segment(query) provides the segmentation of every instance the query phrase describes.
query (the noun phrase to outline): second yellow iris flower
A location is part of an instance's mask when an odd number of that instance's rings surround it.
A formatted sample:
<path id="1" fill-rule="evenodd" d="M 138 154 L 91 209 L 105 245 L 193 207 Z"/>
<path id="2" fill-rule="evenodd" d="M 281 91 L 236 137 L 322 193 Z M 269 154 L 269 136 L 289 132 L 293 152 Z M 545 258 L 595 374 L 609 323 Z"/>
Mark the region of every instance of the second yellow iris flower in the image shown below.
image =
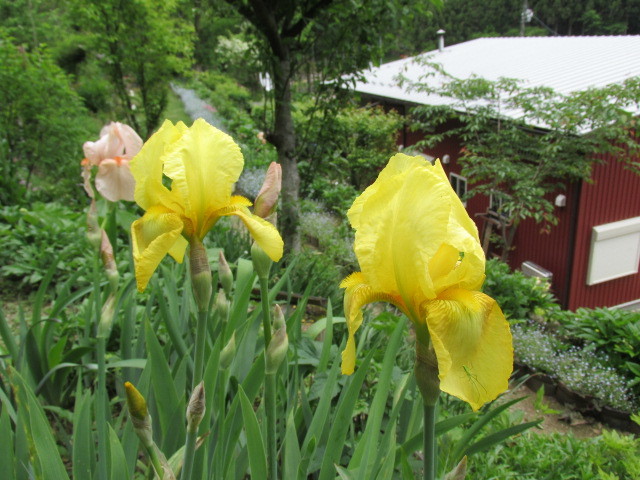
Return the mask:
<path id="1" fill-rule="evenodd" d="M 495 301 L 479 291 L 484 280 L 485 258 L 481 248 L 476 227 L 452 188 L 439 162 L 432 165 L 422 158 L 399 154 L 392 157 L 375 182 L 357 198 L 347 215 L 355 231 L 355 250 L 361 270 L 346 278 L 341 285 L 345 290 L 345 307 L 349 336 L 342 358 L 342 373 L 350 374 L 354 370 L 356 353 L 355 334 L 362 322 L 362 307 L 370 302 L 385 301 L 398 307 L 414 324 L 417 332 L 424 331 L 436 355 L 441 390 L 468 402 L 475 410 L 507 389 L 513 362 L 512 342 L 508 323 Z"/>

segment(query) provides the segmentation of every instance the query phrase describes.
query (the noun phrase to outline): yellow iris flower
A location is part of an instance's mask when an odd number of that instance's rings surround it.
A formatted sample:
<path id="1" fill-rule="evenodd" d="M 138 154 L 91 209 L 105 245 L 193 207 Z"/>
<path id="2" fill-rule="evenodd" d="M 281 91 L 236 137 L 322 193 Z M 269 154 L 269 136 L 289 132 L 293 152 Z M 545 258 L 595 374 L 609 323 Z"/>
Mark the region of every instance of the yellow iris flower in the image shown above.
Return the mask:
<path id="1" fill-rule="evenodd" d="M 349 221 L 355 230 L 355 252 L 362 270 L 347 277 L 340 286 L 345 289 L 345 311 L 349 333 L 347 345 L 342 355 L 342 372 L 349 375 L 354 371 L 356 351 L 354 335 L 362 322 L 362 307 L 370 302 L 385 301 L 397 306 L 414 323 L 417 332 L 427 332 L 437 358 L 440 389 L 467 402 L 476 410 L 506 390 L 513 363 L 512 341 L 508 323 L 496 301 L 479 291 L 484 281 L 485 257 L 481 248 L 476 227 L 452 188 L 439 161 L 432 165 L 422 158 L 398 154 L 392 157 L 375 182 L 358 197 L 348 212 Z"/>
<path id="2" fill-rule="evenodd" d="M 242 153 L 230 136 L 213 127 L 203 120 L 198 118 L 189 129 L 182 121 L 174 125 L 168 121 L 148 140 L 130 164 L 131 171 L 136 181 L 135 200 L 146 212 L 143 217 L 132 223 L 133 252 L 138 290 L 143 291 L 162 258 L 168 253 L 178 262 L 182 262 L 188 242 L 193 239 L 202 240 L 206 234 L 221 217 L 235 214 L 242 220 L 255 240 L 273 261 L 279 261 L 283 252 L 283 242 L 276 228 L 268 222 L 252 214 L 247 207 L 252 204 L 247 198 L 232 195 L 233 188 L 242 171 L 244 163 Z M 164 185 L 170 182 L 170 188 Z"/>

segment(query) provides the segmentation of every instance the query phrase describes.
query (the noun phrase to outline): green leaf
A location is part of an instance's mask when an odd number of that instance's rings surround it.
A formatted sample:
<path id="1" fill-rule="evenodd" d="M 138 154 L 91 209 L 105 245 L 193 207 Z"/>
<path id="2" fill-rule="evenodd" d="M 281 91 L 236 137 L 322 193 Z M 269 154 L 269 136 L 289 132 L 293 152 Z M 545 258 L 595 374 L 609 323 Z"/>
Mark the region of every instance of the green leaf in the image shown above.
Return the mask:
<path id="1" fill-rule="evenodd" d="M 88 390 L 79 395 L 80 389 L 80 381 L 79 383 L 76 398 L 73 420 L 73 442 L 72 459 L 73 461 L 72 470 L 74 478 L 91 480 L 93 471 L 96 461 L 93 446 L 94 446 L 92 433 L 91 429 L 92 425 L 92 408 L 93 398 Z"/>
<path id="2" fill-rule="evenodd" d="M 325 318 L 325 336 L 319 362 L 317 369 L 318 372 L 322 372 L 326 370 L 330 358 L 333 335 L 333 315 L 331 301 L 329 298 L 327 306 L 327 314 Z"/>
<path id="3" fill-rule="evenodd" d="M 361 387 L 366 375 L 369 364 L 376 350 L 374 347 L 353 375 L 349 378 L 341 396 L 335 415 L 332 420 L 332 424 L 323 457 L 319 480 L 333 480 L 335 472 L 335 464 L 338 464 L 345 444 L 346 435 L 352 420 L 353 410 L 359 395 Z"/>
<path id="4" fill-rule="evenodd" d="M 122 445 L 116 433 L 113 429 L 110 424 L 108 424 L 109 434 L 109 439 L 111 463 L 111 480 L 129 480 L 130 477 L 125 456 Z M 79 479 L 84 477 L 75 477 Z"/>
<path id="5" fill-rule="evenodd" d="M 469 456 L 487 449 L 496 444 L 503 442 L 505 439 L 523 432 L 538 425 L 542 422 L 542 419 L 525 423 L 509 427 L 493 434 L 488 435 L 470 446 L 465 451 L 465 455 Z"/>
<path id="6" fill-rule="evenodd" d="M 24 424 L 26 435 L 28 439 L 30 451 L 36 471 L 43 477 L 63 480 L 69 478 L 61 458 L 47 418 L 34 394 L 18 372 L 11 368 L 10 374 L 19 407 L 19 415 L 24 416 L 26 420 Z"/>
<path id="7" fill-rule="evenodd" d="M 107 369 L 120 368 L 129 368 L 144 369 L 147 363 L 147 359 L 137 358 L 132 359 L 128 359 L 120 360 L 113 362 L 107 363 L 106 366 Z"/>
<path id="8" fill-rule="evenodd" d="M 160 425 L 164 436 L 169 435 L 181 437 L 185 435 L 184 431 L 184 427 L 173 430 L 170 429 L 172 417 L 180 406 L 179 398 L 174 385 L 170 369 L 167 362 L 161 347 L 153 330 L 148 322 L 145 322 L 145 336 L 151 369 L 151 382 L 153 387 L 155 403 L 156 404 Z"/>
<path id="9" fill-rule="evenodd" d="M 307 430 L 302 446 L 302 450 L 308 452 L 308 447 L 312 438 L 317 439 L 321 437 L 326 425 L 331 421 L 330 412 L 332 392 L 337 379 L 340 366 L 340 361 L 335 361 L 329 372 L 325 387 L 315 410 L 310 424 Z"/>
<path id="10" fill-rule="evenodd" d="M 389 394 L 393 369 L 395 365 L 397 353 L 401 345 L 406 323 L 404 316 L 397 324 L 386 347 L 381 371 L 379 375 L 375 394 L 368 413 L 367 424 L 349 464 L 349 469 L 360 469 L 358 478 L 365 479 L 371 478 L 374 465 L 387 453 L 380 451 L 378 443 L 383 418 L 386 412 L 386 405 Z"/>
<path id="11" fill-rule="evenodd" d="M 11 328 L 10 328 L 2 311 L 2 306 L 0 303 L 0 335 L 9 353 L 11 358 L 14 365 L 18 363 L 18 357 L 19 349 L 17 344 L 13 333 Z"/>
<path id="12" fill-rule="evenodd" d="M 521 397 L 500 405 L 494 408 L 492 408 L 481 416 L 478 419 L 471 427 L 466 430 L 463 436 L 456 445 L 452 457 L 453 463 L 456 464 L 461 460 L 467 450 L 471 440 L 485 425 L 498 415 L 509 408 L 513 405 L 525 399 L 527 397 Z"/>
<path id="13" fill-rule="evenodd" d="M 0 464 L 2 467 L 3 478 L 7 480 L 16 480 L 14 447 L 14 439 L 11 427 L 11 421 L 7 409 L 3 408 L 0 414 L 0 445 L 3 445 L 0 449 Z"/>
<path id="14" fill-rule="evenodd" d="M 301 454 L 295 425 L 294 414 L 294 410 L 291 409 L 287 418 L 286 428 L 283 449 L 283 479 L 298 479 L 298 471 L 301 461 Z"/>
<path id="15" fill-rule="evenodd" d="M 243 386 L 239 386 L 238 393 L 239 394 L 243 420 L 246 433 L 247 446 L 251 471 L 251 477 L 257 479 L 267 479 L 267 460 L 262 436 L 254 410 L 242 387 Z"/>
<path id="16" fill-rule="evenodd" d="M 327 317 L 315 321 L 308 329 L 306 329 L 303 333 L 304 336 L 308 338 L 313 339 L 317 338 L 320 333 L 327 327 Z M 345 323 L 346 321 L 344 317 L 338 317 L 332 316 L 331 321 L 332 324 Z"/>

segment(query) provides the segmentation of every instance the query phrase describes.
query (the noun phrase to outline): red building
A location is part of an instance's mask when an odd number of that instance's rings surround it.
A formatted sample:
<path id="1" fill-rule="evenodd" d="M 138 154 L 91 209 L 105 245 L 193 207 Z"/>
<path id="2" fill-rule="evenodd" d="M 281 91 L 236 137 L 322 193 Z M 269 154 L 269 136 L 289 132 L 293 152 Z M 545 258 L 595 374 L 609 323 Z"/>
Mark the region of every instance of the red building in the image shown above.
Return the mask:
<path id="1" fill-rule="evenodd" d="M 640 176 L 625 168 L 622 162 L 608 156 L 602 156 L 603 163 L 594 166 L 590 182 L 571 182 L 566 190 L 551 195 L 559 222 L 546 233 L 533 220 L 525 220 L 518 228 L 509 262 L 513 268 L 522 268 L 532 274 L 550 274 L 553 291 L 565 308 L 616 306 L 640 308 Z M 521 79 L 528 86 L 548 86 L 561 93 L 568 93 L 617 83 L 640 74 L 640 36 L 621 36 L 617 37 L 530 37 L 478 39 L 424 54 L 458 79 L 476 75 L 493 81 L 501 77 Z M 424 64 L 411 59 L 402 59 L 365 72 L 366 81 L 358 83 L 355 89 L 367 98 L 405 114 L 412 106 L 423 104 L 442 105 L 447 99 L 434 94 L 411 91 L 398 84 L 398 75 L 416 79 L 424 74 Z M 463 192 L 469 179 L 463 178 L 458 160 L 462 144 L 450 138 L 423 154 L 440 158 L 455 190 Z M 481 233 L 491 225 L 490 198 L 477 194 L 469 199 L 466 206 Z M 405 149 L 423 138 L 423 134 L 404 129 L 399 136 L 399 141 Z M 435 87 L 441 79 L 434 75 L 427 80 Z"/>

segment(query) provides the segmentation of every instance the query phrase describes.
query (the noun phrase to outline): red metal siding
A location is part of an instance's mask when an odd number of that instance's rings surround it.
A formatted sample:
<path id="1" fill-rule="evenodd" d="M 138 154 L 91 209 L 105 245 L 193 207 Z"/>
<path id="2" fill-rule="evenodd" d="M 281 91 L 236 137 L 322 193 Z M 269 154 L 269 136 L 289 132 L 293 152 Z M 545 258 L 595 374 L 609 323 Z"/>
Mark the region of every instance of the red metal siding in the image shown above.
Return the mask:
<path id="1" fill-rule="evenodd" d="M 567 196 L 566 206 L 555 208 L 559 223 L 545 233 L 542 226 L 531 220 L 525 221 L 520 225 L 514 241 L 515 249 L 510 256 L 509 262 L 512 268 L 519 268 L 524 261 L 532 261 L 553 273 L 552 289 L 564 307 L 569 308 L 611 306 L 635 300 L 640 298 L 640 274 L 633 275 L 591 286 L 586 285 L 592 227 L 640 215 L 640 176 L 625 169 L 621 163 L 612 158 L 604 157 L 605 163 L 595 166 L 592 176 L 593 183 L 569 184 L 566 191 L 554 193 L 549 199 L 553 199 L 561 192 Z M 448 137 L 442 144 L 430 149 L 422 149 L 425 153 L 441 158 L 447 153 L 450 157 L 450 163 L 444 166 L 446 172 L 460 173 L 461 169 L 458 163 L 461 142 Z M 479 195 L 468 200 L 467 209 L 481 231 L 483 224 L 477 215 L 486 212 L 489 198 Z M 412 132 L 405 128 L 398 139 L 398 143 L 408 147 L 425 137 L 422 132 Z M 395 106 L 398 111 L 403 112 L 405 106 Z"/>
<path id="2" fill-rule="evenodd" d="M 592 227 L 599 225 L 640 216 L 640 177 L 627 169 L 619 162 L 607 155 L 604 163 L 595 167 L 592 175 L 593 183 L 582 185 L 576 240 L 574 253 L 575 257 L 573 269 L 569 303 L 569 308 L 611 306 L 635 300 L 640 298 L 640 274 L 632 275 L 590 286 L 585 285 L 588 266 Z"/>
<path id="3" fill-rule="evenodd" d="M 509 263 L 513 269 L 519 269 L 524 261 L 531 261 L 548 270 L 553 274 L 552 283 L 552 290 L 562 305 L 566 306 L 568 302 L 569 263 L 571 259 L 570 254 L 571 250 L 570 246 L 572 234 L 573 212 L 577 211 L 579 184 L 569 184 L 566 191 L 555 193 L 549 196 L 549 200 L 553 202 L 558 194 L 564 194 L 567 198 L 565 207 L 556 207 L 554 212 L 558 219 L 558 225 L 546 227 L 531 220 L 523 221 L 519 227 L 514 241 L 515 249 L 509 257 Z"/>

